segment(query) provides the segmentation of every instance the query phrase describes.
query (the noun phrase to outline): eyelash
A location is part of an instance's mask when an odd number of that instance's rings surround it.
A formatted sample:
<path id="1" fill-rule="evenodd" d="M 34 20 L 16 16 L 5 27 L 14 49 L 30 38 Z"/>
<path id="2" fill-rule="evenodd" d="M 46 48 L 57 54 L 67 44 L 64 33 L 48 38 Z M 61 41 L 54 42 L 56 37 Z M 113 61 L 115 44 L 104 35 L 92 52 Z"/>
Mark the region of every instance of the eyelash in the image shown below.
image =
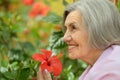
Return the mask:
<path id="1" fill-rule="evenodd" d="M 71 30 L 75 30 L 76 29 L 75 25 L 71 25 Z"/>

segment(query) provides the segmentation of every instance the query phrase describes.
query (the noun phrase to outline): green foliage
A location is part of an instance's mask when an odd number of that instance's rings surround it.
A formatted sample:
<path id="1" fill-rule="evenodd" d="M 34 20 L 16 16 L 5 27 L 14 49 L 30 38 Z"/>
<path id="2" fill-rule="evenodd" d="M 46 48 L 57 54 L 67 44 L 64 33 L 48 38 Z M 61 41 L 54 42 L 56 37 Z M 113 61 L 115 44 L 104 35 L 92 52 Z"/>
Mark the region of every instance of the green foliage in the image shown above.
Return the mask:
<path id="1" fill-rule="evenodd" d="M 120 13 L 120 0 L 118 3 L 118 8 Z"/>
<path id="2" fill-rule="evenodd" d="M 79 77 L 87 66 L 85 63 L 80 60 L 71 60 L 68 58 L 67 51 L 67 44 L 62 41 L 63 33 L 61 29 L 59 30 L 55 30 L 55 25 L 60 24 L 62 24 L 62 17 L 59 15 L 51 11 L 46 17 L 43 17 L 39 16 L 35 18 L 29 18 L 28 13 L 29 9 L 30 11 L 31 6 L 26 6 L 21 3 L 21 0 L 0 0 L 0 45 L 0 80 L 31 80 L 36 77 L 38 69 L 39 69 L 39 63 L 35 61 L 33 61 L 31 57 L 32 55 L 33 54 L 40 51 L 39 49 L 42 48 L 46 48 L 51 50 L 55 53 L 58 54 L 62 51 L 63 55 L 61 58 L 61 60 L 63 64 L 63 69 L 62 73 L 58 78 L 58 80 L 78 80 Z M 69 4 L 66 0 L 63 0 L 62 3 L 65 6 Z M 120 9 L 120 2 L 118 5 L 119 11 Z M 15 8 L 14 10 L 10 10 L 10 7 L 11 9 Z M 44 1 L 47 3 L 47 0 Z M 12 6 L 14 7 L 11 8 L 11 5 Z M 17 4 L 17 5 L 14 4 L 18 3 Z M 53 0 L 56 1 L 58 0 Z M 51 32 L 52 30 L 52 34 Z"/>
<path id="3" fill-rule="evenodd" d="M 13 13 L 13 14 L 9 12 L 3 10 L 0 12 L 4 13 L 0 15 L 0 80 L 28 80 L 32 79 L 33 76 L 35 76 L 36 72 L 35 68 L 38 67 L 38 64 L 32 61 L 31 56 L 31 54 L 35 52 L 35 47 L 32 42 L 26 41 L 21 41 L 19 37 L 18 38 L 18 33 L 23 32 L 25 28 L 24 29 L 23 25 L 25 26 L 26 21 L 22 19 L 21 15 L 20 15 L 17 13 Z"/>
<path id="4" fill-rule="evenodd" d="M 63 0 L 63 5 L 67 6 L 69 3 L 65 0 Z"/>
<path id="5" fill-rule="evenodd" d="M 67 46 L 67 44 L 65 44 L 62 40 L 63 35 L 64 35 L 62 31 L 56 31 L 58 32 L 53 32 L 49 40 L 51 49 L 56 49 L 63 48 Z"/>
<path id="6" fill-rule="evenodd" d="M 9 80 L 7 79 L 14 80 L 28 80 L 32 79 L 32 77 L 36 75 L 37 71 L 36 72 L 35 68 L 38 67 L 38 63 L 35 62 L 31 60 L 32 61 L 26 61 L 20 62 L 16 61 L 12 62 L 7 65 L 7 69 L 6 67 L 1 67 L 0 70 L 0 75 L 1 73 L 0 77 L 1 79 L 0 80 L 4 79 Z"/>
<path id="7" fill-rule="evenodd" d="M 50 13 L 49 15 L 43 18 L 44 21 L 49 22 L 55 24 L 60 24 L 61 23 L 61 19 L 63 19 L 58 15 L 54 13 Z"/>

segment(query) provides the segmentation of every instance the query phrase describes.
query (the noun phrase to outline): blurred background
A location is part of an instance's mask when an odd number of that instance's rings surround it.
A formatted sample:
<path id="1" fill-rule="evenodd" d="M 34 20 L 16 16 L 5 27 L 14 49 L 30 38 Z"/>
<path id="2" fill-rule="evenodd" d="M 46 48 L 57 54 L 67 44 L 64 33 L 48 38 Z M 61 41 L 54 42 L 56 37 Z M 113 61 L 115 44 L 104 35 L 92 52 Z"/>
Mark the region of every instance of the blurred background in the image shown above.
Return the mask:
<path id="1" fill-rule="evenodd" d="M 80 60 L 70 60 L 67 55 L 67 46 L 62 40 L 63 35 L 62 28 L 62 17 L 65 6 L 74 2 L 76 0 L 0 0 L 0 80 L 36 80 L 36 74 L 39 68 L 39 63 L 35 61 L 31 58 L 33 53 L 34 54 L 40 52 L 41 48 L 45 49 L 52 50 L 55 55 L 59 55 L 60 52 L 60 58 L 63 64 L 63 70 L 61 75 L 56 78 L 59 80 L 78 80 L 78 78 L 87 66 L 87 64 L 86 64 Z M 120 8 L 120 1 L 118 0 L 111 0 L 117 6 L 119 10 Z"/>

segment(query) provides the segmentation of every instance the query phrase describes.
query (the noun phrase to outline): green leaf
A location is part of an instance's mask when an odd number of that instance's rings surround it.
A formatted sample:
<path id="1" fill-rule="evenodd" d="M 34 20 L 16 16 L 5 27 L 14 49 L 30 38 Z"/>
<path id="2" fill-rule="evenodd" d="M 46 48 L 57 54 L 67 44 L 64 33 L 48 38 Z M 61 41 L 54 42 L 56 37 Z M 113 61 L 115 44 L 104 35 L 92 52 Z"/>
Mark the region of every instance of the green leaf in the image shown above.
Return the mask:
<path id="1" fill-rule="evenodd" d="M 44 21 L 56 24 L 60 24 L 62 20 L 62 18 L 58 15 L 54 13 L 49 13 L 51 14 L 43 18 L 43 22 Z"/>
<path id="2" fill-rule="evenodd" d="M 28 42 L 24 42 L 22 43 L 21 44 L 22 49 L 23 48 L 26 53 L 30 54 L 30 53 L 35 51 L 35 48 L 32 43 Z"/>
<path id="3" fill-rule="evenodd" d="M 9 79 L 15 79 L 16 75 L 17 74 L 13 71 L 11 72 L 7 71 L 2 74 Z"/>
<path id="4" fill-rule="evenodd" d="M 51 49 L 60 49 L 66 47 L 68 45 L 66 43 L 62 41 L 63 33 L 62 31 L 57 31 L 59 32 L 53 32 L 52 36 L 51 36 L 49 41 L 50 43 L 50 45 L 49 45 Z"/>
<path id="5" fill-rule="evenodd" d="M 63 5 L 67 6 L 69 3 L 65 0 L 63 0 Z"/>
<path id="6" fill-rule="evenodd" d="M 6 24 L 5 24 L 4 20 L 0 18 L 0 36 L 3 40 L 7 42 L 10 38 L 10 30 L 8 25 Z"/>
<path id="7" fill-rule="evenodd" d="M 9 70 L 5 67 L 0 67 L 0 72 L 3 73 Z"/>
<path id="8" fill-rule="evenodd" d="M 22 68 L 24 69 L 20 70 L 20 72 L 17 78 L 17 80 L 28 80 L 28 78 L 31 73 L 30 72 L 30 68 Z"/>
<path id="9" fill-rule="evenodd" d="M 75 77 L 73 73 L 71 72 L 70 72 L 67 74 L 68 80 L 74 80 Z"/>
<path id="10" fill-rule="evenodd" d="M 21 61 L 23 59 L 23 55 L 22 57 L 23 53 L 22 50 L 18 49 L 12 48 L 9 53 L 8 56 L 10 58 L 10 62 L 13 61 Z"/>
<path id="11" fill-rule="evenodd" d="M 8 63 L 8 61 L 1 59 L 0 60 L 0 66 L 1 64 L 0 68 L 1 66 L 6 67 L 7 67 Z"/>
<path id="12" fill-rule="evenodd" d="M 15 70 L 19 69 L 20 65 L 17 61 L 12 62 L 9 66 L 11 69 L 11 70 Z"/>

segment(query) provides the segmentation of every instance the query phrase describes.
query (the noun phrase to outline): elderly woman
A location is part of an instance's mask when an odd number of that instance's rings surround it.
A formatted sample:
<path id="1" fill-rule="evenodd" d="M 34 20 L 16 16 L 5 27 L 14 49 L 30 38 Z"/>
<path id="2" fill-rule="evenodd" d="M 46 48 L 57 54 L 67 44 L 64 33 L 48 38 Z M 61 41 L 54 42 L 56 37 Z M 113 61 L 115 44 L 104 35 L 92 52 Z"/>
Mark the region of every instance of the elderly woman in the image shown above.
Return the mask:
<path id="1" fill-rule="evenodd" d="M 68 45 L 68 54 L 71 59 L 80 59 L 89 64 L 88 68 L 84 71 L 84 73 L 80 76 L 79 80 L 120 80 L 120 15 L 118 10 L 115 5 L 111 2 L 107 0 L 80 0 L 76 2 L 67 7 L 64 13 L 64 20 L 63 20 L 65 35 L 64 33 L 63 41 L 65 41 Z M 51 80 L 48 74 L 43 74 L 45 73 L 41 74 L 49 77 L 49 78 L 42 80 Z"/>

